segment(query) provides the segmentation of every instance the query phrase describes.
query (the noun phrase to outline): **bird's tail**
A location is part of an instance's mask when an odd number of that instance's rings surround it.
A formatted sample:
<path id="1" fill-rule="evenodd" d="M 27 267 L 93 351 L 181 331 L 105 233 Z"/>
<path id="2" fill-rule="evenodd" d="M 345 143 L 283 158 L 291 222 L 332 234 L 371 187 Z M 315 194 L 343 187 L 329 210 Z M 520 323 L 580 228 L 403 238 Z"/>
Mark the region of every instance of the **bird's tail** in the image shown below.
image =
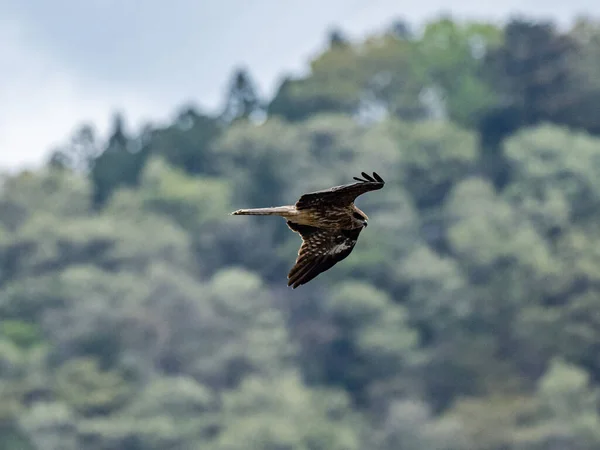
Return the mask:
<path id="1" fill-rule="evenodd" d="M 240 209 L 235 211 L 230 214 L 232 215 L 271 215 L 286 216 L 290 214 L 294 210 L 294 206 L 281 206 L 277 207 L 262 208 L 246 209 Z"/>

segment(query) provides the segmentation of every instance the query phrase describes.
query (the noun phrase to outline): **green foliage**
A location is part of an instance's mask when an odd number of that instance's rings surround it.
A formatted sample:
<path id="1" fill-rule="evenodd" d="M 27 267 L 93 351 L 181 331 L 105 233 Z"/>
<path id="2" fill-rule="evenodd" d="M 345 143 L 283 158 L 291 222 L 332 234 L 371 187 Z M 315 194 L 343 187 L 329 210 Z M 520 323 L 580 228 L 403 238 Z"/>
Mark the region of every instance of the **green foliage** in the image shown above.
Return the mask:
<path id="1" fill-rule="evenodd" d="M 27 349 L 39 343 L 41 339 L 39 328 L 34 324 L 24 322 L 17 320 L 5 320 L 0 323 L 0 336 L 2 336 L 16 345 L 21 348 Z"/>
<path id="2" fill-rule="evenodd" d="M 597 187 L 599 182 L 597 175 L 599 166 L 598 157 L 598 141 L 588 135 L 581 133 L 572 133 L 564 128 L 556 128 L 546 125 L 537 127 L 525 133 L 520 133 L 506 141 L 506 155 L 511 165 L 514 181 L 511 185 L 510 191 L 530 202 L 554 202 L 547 207 L 551 209 L 546 214 L 549 220 L 569 220 L 579 223 L 586 219 L 593 219 L 595 211 L 592 205 L 596 200 Z M 576 152 L 564 150 L 577 148 Z M 560 222 L 554 225 L 560 227 Z"/>
<path id="3" fill-rule="evenodd" d="M 218 423 L 214 411 L 216 407 L 215 400 L 210 390 L 188 377 L 178 376 L 157 379 L 149 383 L 129 405 L 118 413 L 108 418 L 94 418 L 83 421 L 80 427 L 81 442 L 92 448 L 110 448 L 131 446 L 158 450 L 168 448 L 196 448 L 212 436 Z"/>
<path id="4" fill-rule="evenodd" d="M 319 389 L 308 389 L 302 382 L 297 373 L 284 373 L 276 379 L 247 378 L 237 390 L 226 394 L 223 399 L 223 421 L 226 425 L 216 440 L 213 449 L 218 450 L 230 450 L 251 448 L 265 450 L 274 450 L 282 448 L 291 448 L 301 450 L 323 449 L 342 450 L 353 450 L 361 448 L 360 441 L 361 428 L 354 415 L 350 412 L 348 399 L 342 392 Z"/>
<path id="5" fill-rule="evenodd" d="M 451 418 L 435 419 L 426 404 L 410 399 L 394 401 L 390 406 L 381 430 L 374 434 L 373 443 L 374 448 L 385 450 L 403 449 L 412 450 L 428 449 L 445 450 L 462 450 L 474 448 L 470 444 L 469 440 L 464 437 L 461 423 L 455 419 Z"/>
<path id="6" fill-rule="evenodd" d="M 41 402 L 35 404 L 25 413 L 20 417 L 19 424 L 22 429 L 27 433 L 34 448 L 42 448 L 52 450 L 73 450 L 77 449 L 76 419 L 72 411 L 62 404 L 54 402 Z"/>
<path id="7" fill-rule="evenodd" d="M 99 370 L 97 361 L 87 358 L 71 359 L 56 370 L 56 390 L 61 399 L 72 409 L 86 416 L 90 415 L 105 414 L 118 407 L 127 399 L 128 387 L 125 380 L 116 372 Z"/>
<path id="8" fill-rule="evenodd" d="M 471 127 L 476 125 L 477 117 L 497 102 L 497 94 L 481 76 L 481 71 L 485 55 L 495 50 L 502 41 L 501 31 L 494 25 L 482 23 L 459 23 L 447 18 L 443 18 L 426 24 L 422 37 L 417 43 L 419 61 L 426 69 L 431 84 L 441 89 L 446 113 L 451 120 L 461 125 Z"/>
<path id="9" fill-rule="evenodd" d="M 405 309 L 400 305 L 394 304 L 386 293 L 364 283 L 348 281 L 337 286 L 329 295 L 329 299 L 321 307 L 319 313 L 326 318 L 330 328 L 328 339 L 319 343 L 319 349 L 307 348 L 310 353 L 307 357 L 312 365 L 318 357 L 318 365 L 310 375 L 319 381 L 343 386 L 358 403 L 368 403 L 370 398 L 374 401 L 396 387 L 398 374 L 408 370 L 416 361 L 418 354 L 416 350 L 418 338 L 417 332 L 409 326 Z"/>
<path id="10" fill-rule="evenodd" d="M 50 166 L 61 169 L 68 168 L 75 171 L 88 172 L 94 164 L 95 159 L 100 155 L 101 151 L 94 128 L 89 125 L 83 125 L 75 132 L 66 146 L 55 151 L 52 155 L 50 161 Z"/>
<path id="11" fill-rule="evenodd" d="M 421 209 L 441 204 L 447 194 L 455 183 L 474 170 L 477 154 L 475 138 L 471 133 L 461 130 L 450 124 L 441 122 L 433 123 L 426 122 L 418 125 L 399 124 L 394 135 L 399 142 L 401 154 L 400 167 L 403 184 L 411 194 L 417 206 Z"/>
<path id="12" fill-rule="evenodd" d="M 116 188 L 123 186 L 131 186 L 136 184 L 146 158 L 149 153 L 147 148 L 141 146 L 139 141 L 132 140 L 126 132 L 122 115 L 115 115 L 113 122 L 113 128 L 106 147 L 94 161 L 91 170 L 91 178 L 93 185 L 93 205 L 97 208 L 102 207 L 108 200 Z"/>
<path id="13" fill-rule="evenodd" d="M 570 105 L 572 90 L 569 89 L 573 67 L 570 63 L 570 56 L 577 50 L 570 36 L 560 33 L 552 23 L 535 23 L 520 19 L 514 19 L 505 26 L 502 45 L 492 50 L 486 57 L 486 68 L 497 92 L 505 96 L 510 103 L 516 107 L 517 114 L 525 125 L 534 124 L 546 120 L 561 120 L 562 110 Z"/>
<path id="14" fill-rule="evenodd" d="M 221 119 L 228 123 L 242 119 L 249 119 L 260 110 L 261 104 L 253 82 L 249 73 L 244 69 L 237 69 L 233 75 L 230 83 L 228 95 L 225 102 L 225 108 L 221 115 Z"/>
<path id="15" fill-rule="evenodd" d="M 142 208 L 147 211 L 172 218 L 174 222 L 189 231 L 200 231 L 201 226 L 207 222 L 214 221 L 228 212 L 226 208 L 230 202 L 228 185 L 224 180 L 201 178 L 189 178 L 181 171 L 176 170 L 157 160 L 150 160 L 146 166 L 140 181 L 140 192 L 144 194 Z"/>
<path id="16" fill-rule="evenodd" d="M 35 174 L 27 172 L 8 178 L 2 182 L 2 200 L 0 204 L 0 224 L 5 231 L 0 232 L 0 240 L 6 232 L 14 231 L 21 227 L 34 215 L 38 218 L 45 213 L 70 218 L 78 217 L 87 214 L 90 209 L 90 199 L 91 191 L 89 181 L 75 174 L 51 169 L 44 169 Z"/>
<path id="17" fill-rule="evenodd" d="M 200 113 L 193 108 L 188 107 L 181 110 L 172 124 L 163 128 L 154 129 L 150 127 L 141 138 L 146 154 L 155 156 L 165 160 L 171 165 L 192 174 L 214 174 L 215 170 L 214 161 L 214 156 L 211 145 L 218 137 L 222 131 L 216 118 Z"/>
<path id="18" fill-rule="evenodd" d="M 558 445 L 573 448 L 591 449 L 596 448 L 600 442 L 600 417 L 597 410 L 598 395 L 595 388 L 590 388 L 588 374 L 579 368 L 565 363 L 559 359 L 554 359 L 551 363 L 543 377 L 539 380 L 537 388 L 539 401 L 529 420 L 521 426 L 514 436 L 514 448 L 523 449 L 528 448 L 543 449 Z"/>

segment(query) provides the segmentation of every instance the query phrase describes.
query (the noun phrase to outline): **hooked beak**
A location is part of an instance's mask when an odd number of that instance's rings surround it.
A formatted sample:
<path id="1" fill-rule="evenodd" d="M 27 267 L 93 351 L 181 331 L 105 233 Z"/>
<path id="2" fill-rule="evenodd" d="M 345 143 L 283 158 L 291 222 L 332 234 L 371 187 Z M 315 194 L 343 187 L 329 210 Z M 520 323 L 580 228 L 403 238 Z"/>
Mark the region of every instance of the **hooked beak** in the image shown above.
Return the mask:
<path id="1" fill-rule="evenodd" d="M 368 226 L 368 222 L 366 221 L 367 220 L 363 221 L 363 226 L 366 228 Z"/>

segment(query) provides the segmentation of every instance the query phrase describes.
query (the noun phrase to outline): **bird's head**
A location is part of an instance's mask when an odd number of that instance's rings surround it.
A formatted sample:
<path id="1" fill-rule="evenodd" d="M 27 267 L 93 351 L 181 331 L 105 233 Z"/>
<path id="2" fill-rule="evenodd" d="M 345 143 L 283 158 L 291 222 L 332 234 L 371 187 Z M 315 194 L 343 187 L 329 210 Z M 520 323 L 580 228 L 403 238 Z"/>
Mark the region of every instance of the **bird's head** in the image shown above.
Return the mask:
<path id="1" fill-rule="evenodd" d="M 365 227 L 365 229 L 368 225 L 368 219 L 367 215 L 357 208 L 355 206 L 355 209 L 353 213 L 353 219 L 357 226 L 357 228 L 360 227 Z"/>

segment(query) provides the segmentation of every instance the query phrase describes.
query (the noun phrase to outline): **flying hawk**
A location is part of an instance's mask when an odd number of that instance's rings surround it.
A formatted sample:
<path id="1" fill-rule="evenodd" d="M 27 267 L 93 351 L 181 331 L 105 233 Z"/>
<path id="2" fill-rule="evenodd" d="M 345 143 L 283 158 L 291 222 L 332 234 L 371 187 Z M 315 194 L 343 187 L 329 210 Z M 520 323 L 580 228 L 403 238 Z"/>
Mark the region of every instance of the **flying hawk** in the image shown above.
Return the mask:
<path id="1" fill-rule="evenodd" d="M 353 204 L 358 196 L 367 192 L 383 188 L 385 181 L 374 171 L 372 177 L 363 172 L 361 174 L 364 179 L 353 177 L 356 182 L 302 195 L 295 205 L 252 209 L 241 209 L 230 213 L 234 215 L 275 215 L 283 217 L 291 230 L 300 234 L 302 241 L 295 264 L 288 274 L 288 285 L 294 289 L 306 283 L 347 257 L 352 251 L 363 228 L 367 226 L 368 216 Z"/>

